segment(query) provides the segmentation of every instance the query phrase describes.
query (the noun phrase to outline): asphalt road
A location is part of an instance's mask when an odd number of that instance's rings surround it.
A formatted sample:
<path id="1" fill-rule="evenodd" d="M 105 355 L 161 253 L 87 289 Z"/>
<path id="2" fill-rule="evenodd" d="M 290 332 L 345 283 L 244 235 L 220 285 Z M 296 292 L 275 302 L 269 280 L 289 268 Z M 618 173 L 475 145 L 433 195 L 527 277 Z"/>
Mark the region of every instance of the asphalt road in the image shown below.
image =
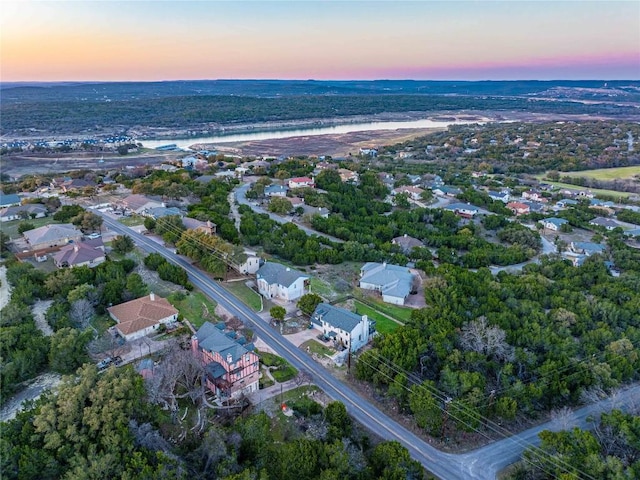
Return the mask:
<path id="1" fill-rule="evenodd" d="M 158 253 L 186 270 L 192 283 L 255 331 L 257 335 L 277 353 L 298 369 L 304 369 L 312 375 L 314 382 L 330 397 L 343 403 L 352 417 L 381 438 L 398 441 L 408 449 L 412 457 L 435 475 L 444 480 L 494 480 L 501 469 L 518 460 L 524 448 L 540 443 L 537 434 L 544 429 L 553 429 L 554 425 L 550 422 L 514 435 L 506 431 L 501 432 L 506 438 L 469 453 L 455 455 L 441 452 L 394 421 L 372 404 L 329 374 L 325 369 L 271 328 L 254 312 L 236 298 L 181 257 L 103 214 L 105 226 L 121 234 L 126 234 L 133 238 L 137 245 L 147 251 Z M 578 410 L 574 413 L 573 424 L 583 427 L 587 426 L 586 418 L 596 413 L 608 410 L 613 406 L 623 409 L 640 405 L 640 386 L 636 385 L 620 393 L 616 398 L 605 400 Z"/>
<path id="2" fill-rule="evenodd" d="M 252 184 L 246 183 L 235 189 L 235 197 L 239 204 L 246 205 L 250 207 L 254 212 L 260 214 L 265 213 L 273 220 L 281 224 L 289 223 L 293 223 L 300 229 L 309 235 L 315 235 L 323 237 L 337 243 L 344 243 L 344 240 L 338 238 L 312 229 L 300 224 L 301 223 L 296 222 L 294 218 L 289 216 L 285 217 L 280 216 L 268 211 L 246 199 L 246 194 Z"/>

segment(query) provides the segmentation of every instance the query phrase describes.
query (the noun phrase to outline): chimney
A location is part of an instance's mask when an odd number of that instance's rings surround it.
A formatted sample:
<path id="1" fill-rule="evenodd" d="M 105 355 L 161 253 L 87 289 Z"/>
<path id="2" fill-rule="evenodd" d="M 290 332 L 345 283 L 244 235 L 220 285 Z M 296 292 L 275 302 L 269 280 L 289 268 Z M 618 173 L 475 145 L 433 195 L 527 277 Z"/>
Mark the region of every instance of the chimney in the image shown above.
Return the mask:
<path id="1" fill-rule="evenodd" d="M 75 245 L 74 246 L 74 252 L 78 252 L 78 248 L 77 244 Z"/>
<path id="2" fill-rule="evenodd" d="M 230 353 L 228 353 L 226 359 L 228 364 L 232 364 L 233 360 L 232 354 Z"/>
<path id="3" fill-rule="evenodd" d="M 406 232 L 404 235 L 404 238 L 408 237 L 407 236 Z"/>
<path id="4" fill-rule="evenodd" d="M 286 269 L 287 273 L 288 272 L 291 270 L 288 266 Z"/>
<path id="5" fill-rule="evenodd" d="M 155 301 L 155 295 L 152 291 L 150 294 L 150 301 Z"/>

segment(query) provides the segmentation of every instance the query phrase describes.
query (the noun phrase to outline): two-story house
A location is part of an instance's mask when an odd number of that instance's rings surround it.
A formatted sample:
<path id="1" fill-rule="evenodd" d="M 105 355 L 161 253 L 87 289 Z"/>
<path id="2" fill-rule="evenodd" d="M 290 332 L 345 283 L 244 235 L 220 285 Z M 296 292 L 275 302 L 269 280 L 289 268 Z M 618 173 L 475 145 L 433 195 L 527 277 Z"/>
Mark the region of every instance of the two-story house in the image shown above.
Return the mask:
<path id="1" fill-rule="evenodd" d="M 253 350 L 252 344 L 243 345 L 241 341 L 230 337 L 210 322 L 205 322 L 191 339 L 191 349 L 205 365 L 206 375 L 205 381 L 208 388 L 219 397 L 228 397 L 233 398 L 259 390 L 259 357 Z"/>
<path id="2" fill-rule="evenodd" d="M 295 301 L 306 293 L 306 288 L 309 284 L 309 276 L 299 271 L 278 263 L 270 262 L 266 262 L 256 273 L 256 279 L 259 293 L 268 299 L 278 299 L 287 302 Z"/>
<path id="3" fill-rule="evenodd" d="M 356 351 L 368 342 L 371 329 L 371 323 L 368 319 L 367 315 L 359 315 L 350 311 L 324 303 L 319 303 L 311 317 L 312 325 L 317 329 L 323 332 L 324 335 L 333 339 L 335 343 L 349 349 L 353 352 Z"/>

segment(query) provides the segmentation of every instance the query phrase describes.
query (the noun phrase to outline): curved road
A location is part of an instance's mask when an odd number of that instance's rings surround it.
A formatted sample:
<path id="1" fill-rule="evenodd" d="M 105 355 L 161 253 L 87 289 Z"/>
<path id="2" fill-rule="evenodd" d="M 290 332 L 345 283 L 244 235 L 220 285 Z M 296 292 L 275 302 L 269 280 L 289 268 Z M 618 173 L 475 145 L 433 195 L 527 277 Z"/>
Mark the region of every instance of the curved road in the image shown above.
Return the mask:
<path id="1" fill-rule="evenodd" d="M 261 214 L 263 213 L 268 215 L 273 220 L 281 224 L 289 223 L 293 223 L 300 229 L 309 235 L 314 235 L 323 237 L 337 243 L 344 243 L 344 240 L 338 238 L 312 229 L 300 224 L 293 219 L 293 217 L 283 217 L 270 212 L 259 206 L 255 205 L 246 199 L 246 194 L 251 185 L 252 184 L 246 183 L 234 190 L 236 200 L 239 204 L 248 206 L 256 213 Z"/>
<path id="2" fill-rule="evenodd" d="M 299 369 L 304 369 L 312 374 L 314 381 L 328 396 L 343 403 L 354 418 L 381 438 L 398 441 L 409 450 L 411 456 L 436 476 L 448 480 L 493 480 L 501 469 L 517 460 L 524 449 L 539 442 L 537 434 L 542 430 L 551 428 L 551 424 L 545 424 L 501 440 L 469 453 L 456 455 L 441 452 L 394 421 L 376 407 L 329 374 L 326 370 L 268 326 L 256 313 L 181 257 L 103 214 L 105 226 L 119 233 L 128 235 L 134 239 L 138 246 L 149 252 L 158 253 L 186 270 L 192 283 L 230 312 L 252 327 L 261 338 L 273 348 L 275 352 Z M 612 399 L 582 408 L 574 413 L 574 420 L 583 427 L 587 417 L 611 406 Z M 622 392 L 614 400 L 618 409 L 640 402 L 640 386 L 635 386 Z"/>

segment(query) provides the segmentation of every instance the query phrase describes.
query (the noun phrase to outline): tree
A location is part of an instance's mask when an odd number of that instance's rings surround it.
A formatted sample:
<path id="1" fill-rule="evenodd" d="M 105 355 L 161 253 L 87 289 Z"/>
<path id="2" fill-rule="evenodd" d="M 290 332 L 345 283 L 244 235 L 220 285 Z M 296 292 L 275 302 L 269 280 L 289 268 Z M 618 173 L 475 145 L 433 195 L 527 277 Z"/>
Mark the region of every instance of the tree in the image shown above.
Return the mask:
<path id="1" fill-rule="evenodd" d="M 131 237 L 127 235 L 119 235 L 113 239 L 112 243 L 112 247 L 114 251 L 118 253 L 123 255 L 133 250 L 135 246 L 135 244 Z"/>
<path id="2" fill-rule="evenodd" d="M 90 301 L 86 299 L 80 299 L 73 302 L 69 313 L 70 318 L 76 327 L 83 330 L 90 326 L 90 323 L 95 314 L 95 310 Z"/>
<path id="3" fill-rule="evenodd" d="M 84 210 L 81 206 L 74 204 L 72 205 L 64 205 L 53 215 L 53 219 L 60 222 L 68 222 L 82 213 Z"/>
<path id="4" fill-rule="evenodd" d="M 126 291 L 124 297 L 127 301 L 128 300 L 139 298 L 148 294 L 149 292 L 147 285 L 144 282 L 139 274 L 135 273 L 132 273 L 127 276 L 126 285 Z"/>
<path id="5" fill-rule="evenodd" d="M 273 197 L 269 203 L 269 211 L 280 215 L 284 215 L 290 212 L 293 208 L 291 203 L 288 199 L 281 197 Z"/>
<path id="6" fill-rule="evenodd" d="M 374 448 L 370 456 L 370 464 L 374 474 L 369 478 L 375 478 L 381 480 L 418 480 L 423 478 L 423 469 L 419 462 L 412 460 L 408 451 L 398 441 L 387 441 L 379 444 Z"/>
<path id="7" fill-rule="evenodd" d="M 154 218 L 150 217 L 145 217 L 144 222 L 144 226 L 148 231 L 152 231 L 154 230 L 156 225 L 156 221 Z"/>
<path id="8" fill-rule="evenodd" d="M 176 244 L 185 228 L 182 219 L 179 215 L 171 215 L 159 218 L 156 222 L 155 233 L 162 236 L 163 240 L 167 243 L 172 244 Z"/>
<path id="9" fill-rule="evenodd" d="M 26 231 L 32 230 L 32 229 L 36 228 L 34 224 L 30 222 L 23 221 L 18 224 L 18 226 L 17 230 L 19 234 L 23 234 Z"/>
<path id="10" fill-rule="evenodd" d="M 329 425 L 329 439 L 340 440 L 345 437 L 349 437 L 351 433 L 352 425 L 351 419 L 347 413 L 345 405 L 338 401 L 330 402 L 325 409 L 325 417 Z"/>
<path id="11" fill-rule="evenodd" d="M 80 227 L 83 232 L 92 232 L 100 230 L 103 221 L 102 217 L 92 212 L 88 211 L 83 211 L 75 217 L 74 216 L 71 220 L 73 224 Z"/>
<path id="12" fill-rule="evenodd" d="M 285 317 L 286 313 L 286 309 L 284 307 L 280 306 L 275 306 L 270 309 L 270 314 L 273 319 L 279 321 L 283 321 Z"/>
<path id="13" fill-rule="evenodd" d="M 67 327 L 56 331 L 51 337 L 51 344 L 49 354 L 49 363 L 51 368 L 59 373 L 68 374 L 73 373 L 77 368 L 88 360 L 86 352 L 86 348 L 92 336 L 92 332 L 88 331 L 82 332 L 76 329 Z"/>
<path id="14" fill-rule="evenodd" d="M 318 304 L 322 302 L 322 298 L 318 295 L 314 293 L 309 293 L 302 296 L 298 302 L 297 306 L 301 311 L 307 315 L 311 315 L 315 310 Z"/>

